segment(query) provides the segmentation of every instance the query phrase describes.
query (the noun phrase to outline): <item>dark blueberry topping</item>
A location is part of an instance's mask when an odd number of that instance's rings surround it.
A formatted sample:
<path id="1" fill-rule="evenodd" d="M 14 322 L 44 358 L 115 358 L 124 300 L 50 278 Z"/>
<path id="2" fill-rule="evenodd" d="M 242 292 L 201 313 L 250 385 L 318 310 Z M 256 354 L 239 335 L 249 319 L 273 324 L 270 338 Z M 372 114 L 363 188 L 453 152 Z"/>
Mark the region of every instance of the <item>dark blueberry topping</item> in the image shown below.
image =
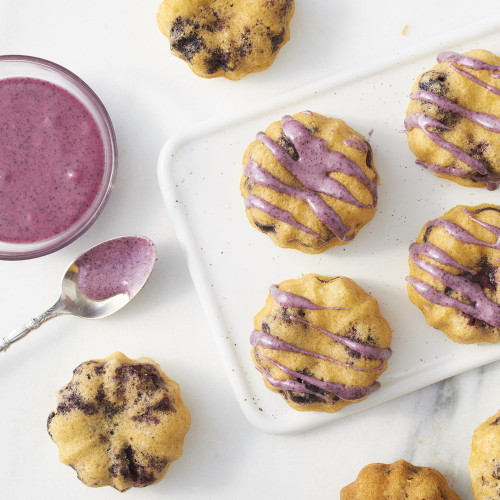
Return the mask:
<path id="1" fill-rule="evenodd" d="M 100 363 L 94 367 L 94 371 L 96 375 L 104 375 L 106 372 L 104 363 Z"/>
<path id="2" fill-rule="evenodd" d="M 206 69 L 208 74 L 212 74 L 216 72 L 220 69 L 222 69 L 225 71 L 233 71 L 235 68 L 230 66 L 231 60 L 231 55 L 230 53 L 219 48 L 216 49 L 211 51 L 211 52 L 207 58 L 205 58 Z"/>
<path id="3" fill-rule="evenodd" d="M 443 109 L 438 107 L 438 112 L 435 118 L 446 127 L 452 128 L 456 126 L 458 122 L 462 119 L 461 115 L 455 112 L 448 110 Z"/>
<path id="4" fill-rule="evenodd" d="M 181 53 L 184 58 L 189 62 L 197 53 L 201 51 L 204 46 L 204 39 L 195 33 L 191 34 L 177 39 L 171 42 L 171 45 L 173 49 Z"/>
<path id="5" fill-rule="evenodd" d="M 371 148 L 368 143 L 366 143 L 368 146 L 368 150 L 366 156 L 366 161 L 365 159 L 366 165 L 367 167 L 372 170 L 374 169 L 373 158 L 373 153 Z"/>
<path id="6" fill-rule="evenodd" d="M 110 468 L 110 474 L 116 476 L 117 467 L 121 476 L 126 480 L 131 481 L 135 487 L 141 487 L 149 485 L 155 482 L 156 480 L 154 473 L 161 469 L 154 467 L 160 465 L 154 462 L 156 461 L 150 459 L 149 461 L 151 468 L 143 466 L 136 458 L 136 453 L 131 445 L 130 445 L 123 448 L 121 452 L 115 457 L 118 463 Z M 163 464 L 165 461 L 161 461 Z"/>
<path id="7" fill-rule="evenodd" d="M 280 307 L 281 320 L 285 322 L 287 324 L 291 324 L 291 321 L 289 313 L 287 308 L 286 307 L 282 307 L 281 309 Z"/>
<path id="8" fill-rule="evenodd" d="M 350 357 L 355 359 L 359 359 L 361 358 L 361 354 L 358 352 L 354 351 L 346 346 L 345 349 L 345 350 L 349 356 Z"/>
<path id="9" fill-rule="evenodd" d="M 476 283 L 480 285 L 482 289 L 488 289 L 492 291 L 496 291 L 497 287 L 495 276 L 496 271 L 497 267 L 493 266 L 490 261 L 488 261 L 486 257 L 483 257 L 479 264 L 479 269 L 475 274 L 471 276 L 471 282 Z"/>
<path id="10" fill-rule="evenodd" d="M 97 391 L 96 398 L 95 398 L 98 403 L 102 403 L 105 399 L 105 395 L 104 386 L 101 384 L 98 389 Z"/>
<path id="11" fill-rule="evenodd" d="M 124 406 L 116 405 L 110 402 L 105 400 L 102 405 L 102 409 L 104 416 L 110 419 L 113 419 L 115 415 L 124 410 L 125 408 Z"/>
<path id="12" fill-rule="evenodd" d="M 136 415 L 132 417 L 132 420 L 148 424 L 153 424 L 158 425 L 160 422 L 159 418 L 152 413 L 154 412 L 169 413 L 176 412 L 176 410 L 168 396 L 164 396 L 157 404 L 150 408 L 142 414 Z"/>
<path id="13" fill-rule="evenodd" d="M 315 395 L 304 393 L 300 393 L 289 391 L 285 391 L 285 396 L 292 401 L 298 404 L 320 403 L 324 401 L 322 399 Z"/>
<path id="14" fill-rule="evenodd" d="M 429 91 L 435 94 L 444 96 L 448 91 L 447 74 L 439 71 L 432 70 L 427 72 L 422 75 L 418 84 L 420 89 Z"/>
<path id="15" fill-rule="evenodd" d="M 78 410 L 82 412 L 87 415 L 93 415 L 97 413 L 97 409 L 95 405 L 89 402 L 85 402 L 78 393 L 72 392 L 67 396 L 65 395 L 62 401 L 58 405 L 56 411 L 60 414 L 66 414 L 74 410 Z"/>
<path id="16" fill-rule="evenodd" d="M 190 61 L 194 55 L 204 48 L 205 44 L 203 38 L 198 35 L 194 30 L 199 29 L 199 25 L 195 24 L 190 19 L 183 19 L 181 16 L 177 17 L 172 26 L 170 32 L 170 41 L 172 49 L 173 49 L 181 53 L 186 60 Z"/>
<path id="17" fill-rule="evenodd" d="M 167 396 L 164 396 L 154 407 L 153 405 L 152 411 L 157 411 L 165 413 L 169 413 L 177 411 L 176 410 L 171 401 Z"/>
<path id="18" fill-rule="evenodd" d="M 275 34 L 270 38 L 271 42 L 271 47 L 272 53 L 275 53 L 283 43 L 284 40 L 285 30 L 284 28 L 279 34 Z"/>
<path id="19" fill-rule="evenodd" d="M 466 317 L 468 319 L 467 324 L 469 326 L 475 327 L 483 329 L 491 328 L 491 325 L 490 325 L 484 321 L 473 317 L 462 312 L 462 315 Z"/>
<path id="20" fill-rule="evenodd" d="M 297 161 L 299 158 L 298 154 L 294 145 L 288 138 L 288 137 L 283 134 L 281 134 L 278 138 L 276 142 L 277 144 L 287 151 L 288 155 L 293 159 Z"/>
<path id="21" fill-rule="evenodd" d="M 252 53 L 252 44 L 250 36 L 250 29 L 246 28 L 244 32 L 241 36 L 241 40 L 240 45 L 238 51 L 238 53 L 240 57 L 244 57 Z"/>
<path id="22" fill-rule="evenodd" d="M 476 144 L 471 143 L 471 145 L 467 152 L 471 156 L 479 160 L 484 165 L 491 170 L 491 165 L 488 159 L 486 158 L 485 153 L 488 147 L 488 143 L 481 141 L 480 143 Z"/>
<path id="23" fill-rule="evenodd" d="M 146 424 L 151 424 L 158 425 L 160 422 L 159 418 L 151 414 L 149 410 L 145 412 L 145 413 L 132 416 L 131 419 L 138 422 Z"/>
<path id="24" fill-rule="evenodd" d="M 138 468 L 138 464 L 134 461 L 135 453 L 132 446 L 127 446 L 122 450 L 120 456 L 119 454 L 117 458 L 121 461 L 120 474 L 126 479 L 130 479 L 134 484 L 137 480 L 139 475 Z"/>
<path id="25" fill-rule="evenodd" d="M 423 241 L 424 243 L 427 242 L 431 232 L 434 226 L 427 226 L 423 236 Z"/>
<path id="26" fill-rule="evenodd" d="M 274 233 L 276 232 L 276 227 L 272 224 L 261 224 L 255 220 L 253 221 L 257 228 L 259 228 L 262 232 L 267 233 L 271 232 Z"/>
<path id="27" fill-rule="evenodd" d="M 118 367 L 115 371 L 114 378 L 119 382 L 118 392 L 124 392 L 126 383 L 131 383 L 135 386 L 137 390 L 148 391 L 153 391 L 165 387 L 165 383 L 158 370 L 155 366 L 149 363 L 145 363 L 143 364 L 124 364 Z"/>

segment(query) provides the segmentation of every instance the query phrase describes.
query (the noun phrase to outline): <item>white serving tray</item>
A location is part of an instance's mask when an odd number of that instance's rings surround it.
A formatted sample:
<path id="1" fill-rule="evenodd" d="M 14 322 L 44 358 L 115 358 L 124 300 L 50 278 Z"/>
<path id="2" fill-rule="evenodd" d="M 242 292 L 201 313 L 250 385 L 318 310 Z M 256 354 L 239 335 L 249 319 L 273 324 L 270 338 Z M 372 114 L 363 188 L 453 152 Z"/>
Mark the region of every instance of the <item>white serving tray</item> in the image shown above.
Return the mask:
<path id="1" fill-rule="evenodd" d="M 426 324 L 422 314 L 407 298 L 405 280 L 408 270 L 408 247 L 427 220 L 438 217 L 457 204 L 473 205 L 485 202 L 500 203 L 500 191 L 465 188 L 435 177 L 415 164 L 403 131 L 403 121 L 411 87 L 418 74 L 435 65 L 435 56 L 442 50 L 464 51 L 479 47 L 500 53 L 500 16 L 461 29 L 429 41 L 411 50 L 308 85 L 228 117 L 203 123 L 169 139 L 161 151 L 158 167 L 159 183 L 179 240 L 186 251 L 188 266 L 238 401 L 248 420 L 257 428 L 268 433 L 285 433 L 305 430 L 368 408 L 454 375 L 500 359 L 500 344 L 458 345 Z M 379 204 L 376 216 L 349 245 L 332 248 L 321 255 L 305 255 L 298 251 L 279 248 L 247 222 L 239 189 L 243 153 L 258 131 L 285 115 L 307 110 L 343 119 L 352 127 L 371 139 L 376 167 L 380 175 Z M 393 329 L 392 355 L 386 372 L 380 377 L 381 389 L 360 403 L 349 405 L 335 414 L 293 411 L 279 395 L 267 390 L 251 361 L 249 339 L 254 316 L 263 306 L 271 284 L 310 273 L 349 276 L 378 300 L 381 310 Z"/>

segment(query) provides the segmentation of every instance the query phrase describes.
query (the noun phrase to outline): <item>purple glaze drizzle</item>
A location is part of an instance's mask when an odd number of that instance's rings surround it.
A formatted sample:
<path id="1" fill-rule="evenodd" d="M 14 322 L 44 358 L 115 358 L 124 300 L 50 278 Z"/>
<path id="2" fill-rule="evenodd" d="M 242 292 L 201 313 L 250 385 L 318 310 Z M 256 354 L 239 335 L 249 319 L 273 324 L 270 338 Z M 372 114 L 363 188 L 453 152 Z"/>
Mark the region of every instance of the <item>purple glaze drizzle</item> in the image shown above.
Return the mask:
<path id="1" fill-rule="evenodd" d="M 477 272 L 461 265 L 445 252 L 429 242 L 420 244 L 412 243 L 409 248 L 411 259 L 415 265 L 466 299 L 469 303 L 464 302 L 439 291 L 427 283 L 415 278 L 407 277 L 406 279 L 417 292 L 428 301 L 438 305 L 455 308 L 467 315 L 495 327 L 500 327 L 500 306 L 486 297 L 480 285 L 470 280 Z M 441 227 L 455 239 L 463 243 L 483 246 L 500 250 L 500 228 L 485 223 L 475 218 L 464 208 L 465 214 L 473 221 L 477 223 L 495 235 L 496 240 L 493 244 L 479 240 L 470 233 L 456 224 L 445 219 L 437 219 L 429 221 L 425 227 Z M 443 266 L 451 267 L 466 274 L 464 275 L 455 275 L 420 257 L 426 257 Z"/>
<path id="2" fill-rule="evenodd" d="M 465 67 L 469 69 L 476 70 L 488 70 L 493 78 L 500 78 L 500 66 L 490 64 L 478 59 L 455 52 L 451 51 L 446 51 L 438 54 L 437 58 L 438 62 L 452 62 Z"/>
<path id="3" fill-rule="evenodd" d="M 324 241 L 322 238 L 310 229 L 296 221 L 288 211 L 283 210 L 260 198 L 255 195 L 251 194 L 244 200 L 245 208 L 256 208 L 261 211 L 272 215 L 274 219 L 284 222 L 297 228 L 304 232 L 313 236 L 322 241 Z"/>
<path id="4" fill-rule="evenodd" d="M 420 90 L 410 95 L 410 99 L 418 99 L 429 103 L 439 107 L 459 114 L 464 117 L 488 130 L 496 133 L 500 133 L 500 119 L 494 115 L 475 111 L 469 110 L 458 105 L 445 97 L 426 90 Z M 442 123 L 439 128 L 443 128 Z"/>
<path id="5" fill-rule="evenodd" d="M 458 167 L 450 167 L 424 162 L 417 159 L 416 163 L 438 174 L 453 175 L 486 183 L 487 189 L 492 190 L 496 189 L 500 180 L 500 175 L 489 172 L 486 165 L 449 142 L 444 140 L 436 133 L 429 131 L 429 126 L 442 130 L 452 130 L 433 118 L 421 113 L 414 113 L 407 116 L 405 120 L 405 127 L 407 132 L 415 128 L 419 128 L 433 141 L 440 147 L 448 151 L 459 160 L 471 167 L 475 172 L 469 173 Z M 500 118 L 490 114 L 472 111 L 457 105 L 445 97 L 426 90 L 420 90 L 410 95 L 410 99 L 417 99 L 434 105 L 445 110 L 456 113 L 486 129 L 495 133 L 500 133 Z M 500 89 L 488 84 L 458 66 L 460 66 L 473 70 L 487 70 L 493 78 L 500 78 L 500 66 L 490 64 L 475 58 L 454 52 L 441 52 L 437 57 L 438 63 L 449 62 L 454 70 L 471 81 L 493 93 L 500 96 Z"/>
<path id="6" fill-rule="evenodd" d="M 269 384 L 279 389 L 297 392 L 312 394 L 326 401 L 331 401 L 333 395 L 343 400 L 352 401 L 364 398 L 380 388 L 380 383 L 376 382 L 370 386 L 347 386 L 337 383 L 322 380 L 294 371 L 275 361 L 263 355 L 258 355 L 278 368 L 292 379 L 282 380 L 275 379 L 266 371 L 261 368 L 257 368 L 264 376 Z M 313 391 L 310 387 L 308 388 L 305 383 L 301 382 L 302 380 L 313 386 L 318 387 L 322 392 Z"/>
<path id="7" fill-rule="evenodd" d="M 319 353 L 302 349 L 277 338 L 268 333 L 258 330 L 253 330 L 250 340 L 256 357 L 264 359 L 294 379 L 283 381 L 275 379 L 265 370 L 261 367 L 257 367 L 270 385 L 282 390 L 288 390 L 312 394 L 329 401 L 335 396 L 344 400 L 354 400 L 363 398 L 379 388 L 380 384 L 376 383 L 369 387 L 357 386 L 346 386 L 322 380 L 293 371 L 262 354 L 256 352 L 256 347 L 260 345 L 264 348 L 302 354 L 334 363 L 362 372 L 371 372 L 380 371 L 385 368 L 387 360 L 392 353 L 391 348 L 378 348 L 341 336 L 320 328 L 294 315 L 289 315 L 290 321 L 302 323 L 317 330 L 366 358 L 382 361 L 379 365 L 372 369 L 366 369 L 347 364 Z M 276 285 L 272 285 L 269 291 L 276 302 L 283 307 L 316 310 L 348 310 L 341 307 L 325 307 L 319 306 L 305 297 L 279 289 Z M 306 386 L 302 380 L 319 388 L 322 392 L 316 392 Z"/>
<path id="8" fill-rule="evenodd" d="M 30 243 L 45 240 L 60 234 L 80 220 L 92 205 L 100 189 L 103 180 L 105 164 L 105 149 L 100 130 L 92 115 L 80 101 L 66 90 L 49 82 L 32 78 L 17 77 L 0 80 L 0 240 L 11 243 Z"/>
<path id="9" fill-rule="evenodd" d="M 344 366 L 362 372 L 370 372 L 382 370 L 386 366 L 385 359 L 378 367 L 371 369 L 367 369 L 354 366 L 324 355 L 296 347 L 269 334 L 258 330 L 253 330 L 251 336 L 250 342 L 252 346 L 260 345 L 268 349 L 279 350 L 307 355 Z M 337 340 L 337 338 L 343 338 L 328 332 L 328 336 Z M 296 317 L 291 317 L 291 321 L 296 321 Z M 308 326 L 314 326 L 308 323 L 307 322 Z M 344 345 L 348 345 L 346 343 L 342 342 Z M 319 330 L 323 332 L 325 330 Z"/>
<path id="10" fill-rule="evenodd" d="M 93 300 L 103 300 L 125 292 L 131 298 L 137 294 L 146 282 L 153 268 L 156 258 L 156 251 L 153 242 L 146 238 L 135 236 L 127 236 L 107 241 L 91 249 L 78 258 L 75 263 L 78 268 L 78 286 L 85 296 Z"/>
<path id="11" fill-rule="evenodd" d="M 356 137 L 354 135 L 352 139 L 346 139 L 343 141 L 345 145 L 350 146 L 348 147 L 353 147 L 361 151 L 366 154 L 368 153 L 369 149 L 368 145 L 366 142 L 362 142 Z"/>
<path id="12" fill-rule="evenodd" d="M 339 152 L 329 150 L 324 140 L 317 138 L 307 130 L 305 126 L 290 116 L 284 116 L 281 121 L 283 133 L 295 148 L 298 156 L 296 161 L 283 148 L 260 131 L 257 135 L 257 140 L 261 142 L 285 168 L 297 178 L 304 187 L 297 188 L 286 185 L 261 167 L 250 156 L 244 170 L 244 174 L 257 184 L 306 202 L 319 220 L 342 242 L 350 241 L 355 235 L 349 235 L 351 228 L 343 223 L 338 214 L 321 198 L 320 193 L 329 196 L 361 208 L 374 208 L 377 203 L 377 175 L 371 181 L 357 164 Z M 275 219 L 286 223 L 302 231 L 304 227 L 289 213 L 267 202 L 260 204 L 258 196 L 253 196 L 246 206 L 257 208 Z M 355 178 L 367 187 L 372 197 L 372 204 L 365 204 L 358 201 L 345 186 L 328 174 L 338 172 Z M 305 232 L 321 239 L 318 235 L 309 230 Z"/>
<path id="13" fill-rule="evenodd" d="M 312 310 L 320 310 L 324 309 L 329 310 L 347 310 L 346 308 L 340 307 L 326 307 L 320 306 L 314 303 L 308 299 L 302 296 L 298 295 L 279 289 L 277 285 L 270 285 L 270 293 L 274 300 L 281 306 L 286 307 L 300 308 Z"/>
<path id="14" fill-rule="evenodd" d="M 344 345 L 353 351 L 358 353 L 366 358 L 385 361 L 389 358 L 392 352 L 389 348 L 381 348 L 373 347 L 333 333 L 323 329 L 311 323 L 305 321 L 300 318 L 294 316 L 290 316 L 290 320 L 295 322 L 302 323 L 326 335 L 339 343 Z"/>
<path id="15" fill-rule="evenodd" d="M 469 155 L 453 144 L 443 139 L 436 133 L 429 130 L 429 127 L 432 127 L 444 130 L 451 130 L 451 128 L 443 125 L 443 124 L 434 118 L 421 113 L 414 113 L 407 116 L 404 123 L 407 131 L 409 131 L 414 128 L 419 128 L 434 142 L 439 146 L 449 152 L 458 159 L 471 167 L 481 174 L 486 175 L 487 171 L 486 166 L 482 164 L 479 160 Z"/>

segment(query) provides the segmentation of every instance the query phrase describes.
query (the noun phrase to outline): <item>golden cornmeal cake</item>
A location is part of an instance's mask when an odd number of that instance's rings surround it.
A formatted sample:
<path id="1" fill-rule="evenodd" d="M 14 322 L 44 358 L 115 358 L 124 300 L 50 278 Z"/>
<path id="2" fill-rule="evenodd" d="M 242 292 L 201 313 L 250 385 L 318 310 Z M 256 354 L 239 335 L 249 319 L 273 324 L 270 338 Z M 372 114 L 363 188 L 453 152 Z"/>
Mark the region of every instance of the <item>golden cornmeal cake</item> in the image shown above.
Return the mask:
<path id="1" fill-rule="evenodd" d="M 265 70 L 272 64 L 280 49 L 290 38 L 289 24 L 294 11 L 294 0 L 163 0 L 157 14 L 157 20 L 160 31 L 169 39 L 171 53 L 187 62 L 194 73 L 202 77 L 209 78 L 222 76 L 232 80 L 239 80 L 248 74 Z"/>
<path id="2" fill-rule="evenodd" d="M 391 464 L 374 463 L 366 466 L 361 470 L 356 480 L 341 490 L 340 495 L 340 500 L 460 500 L 459 496 L 451 490 L 444 476 L 434 468 L 415 466 L 403 460 L 400 460 Z"/>
<path id="3" fill-rule="evenodd" d="M 450 179 L 464 186 L 485 187 L 492 190 L 497 188 L 500 177 L 500 58 L 487 50 L 473 50 L 462 54 L 451 52 L 442 52 L 437 57 L 438 64 L 418 77 L 413 87 L 405 124 L 409 146 L 417 158 L 417 163 L 430 170 L 439 177 Z"/>
<path id="4" fill-rule="evenodd" d="M 476 500 L 500 499 L 500 412 L 489 418 L 476 429 L 473 435 L 471 453 L 469 463 L 469 468 L 474 498 Z"/>
<path id="5" fill-rule="evenodd" d="M 360 228 L 370 221 L 376 213 L 378 176 L 372 160 L 372 150 L 368 142 L 342 120 L 323 116 L 309 111 L 290 116 L 284 116 L 281 121 L 274 122 L 264 132 L 259 132 L 255 141 L 250 144 L 244 155 L 243 161 L 244 169 L 240 187 L 245 203 L 246 214 L 251 224 L 271 238 L 278 247 L 298 249 L 305 253 L 318 254 L 335 245 L 346 244 L 354 238 Z"/>
<path id="6" fill-rule="evenodd" d="M 144 487 L 160 481 L 173 461 L 181 457 L 184 437 L 190 427 L 190 414 L 181 399 L 178 384 L 168 378 L 154 361 L 148 358 L 133 360 L 117 352 L 104 359 L 84 362 L 75 369 L 71 381 L 59 391 L 57 409 L 49 415 L 47 426 L 50 435 L 59 448 L 59 457 L 62 463 L 69 465 L 76 470 L 79 479 L 88 486 L 95 487 L 109 485 L 120 491 L 125 491 L 132 487 Z"/>
<path id="7" fill-rule="evenodd" d="M 305 411 L 314 410 L 333 413 L 348 405 L 362 400 L 380 387 L 378 377 L 385 371 L 390 354 L 391 330 L 388 323 L 380 314 L 377 301 L 363 290 L 351 279 L 344 277 L 328 277 L 309 273 L 301 278 L 284 281 L 278 285 L 272 285 L 264 307 L 255 317 L 253 331 L 251 335 L 252 359 L 266 386 L 271 390 L 280 394 L 293 409 Z"/>
<path id="8" fill-rule="evenodd" d="M 428 221 L 422 229 L 415 243 L 410 245 L 409 274 L 407 288 L 410 300 L 421 309 L 429 325 L 441 330 L 453 341 L 466 344 L 477 342 L 487 342 L 494 343 L 500 341 L 500 294 L 498 289 L 500 252 L 500 206 L 487 204 L 472 207 L 458 206 L 450 210 L 440 218 Z"/>

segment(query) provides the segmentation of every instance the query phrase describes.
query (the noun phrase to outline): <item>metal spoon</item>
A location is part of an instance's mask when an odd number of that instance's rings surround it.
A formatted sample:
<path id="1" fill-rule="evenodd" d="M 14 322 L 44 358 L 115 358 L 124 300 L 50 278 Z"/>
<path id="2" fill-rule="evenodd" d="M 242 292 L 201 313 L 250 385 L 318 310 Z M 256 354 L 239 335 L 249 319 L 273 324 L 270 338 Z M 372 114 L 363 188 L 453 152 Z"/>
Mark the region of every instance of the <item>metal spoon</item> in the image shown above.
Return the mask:
<path id="1" fill-rule="evenodd" d="M 69 267 L 63 277 L 61 295 L 55 304 L 45 312 L 29 321 L 23 326 L 0 341 L 0 352 L 5 351 L 12 343 L 16 342 L 37 328 L 50 319 L 65 314 L 72 314 L 83 318 L 96 319 L 105 317 L 117 311 L 130 301 L 142 288 L 151 274 L 156 258 L 156 250 L 153 242 L 147 238 L 138 236 L 122 236 L 104 242 L 90 249 L 75 260 Z"/>

